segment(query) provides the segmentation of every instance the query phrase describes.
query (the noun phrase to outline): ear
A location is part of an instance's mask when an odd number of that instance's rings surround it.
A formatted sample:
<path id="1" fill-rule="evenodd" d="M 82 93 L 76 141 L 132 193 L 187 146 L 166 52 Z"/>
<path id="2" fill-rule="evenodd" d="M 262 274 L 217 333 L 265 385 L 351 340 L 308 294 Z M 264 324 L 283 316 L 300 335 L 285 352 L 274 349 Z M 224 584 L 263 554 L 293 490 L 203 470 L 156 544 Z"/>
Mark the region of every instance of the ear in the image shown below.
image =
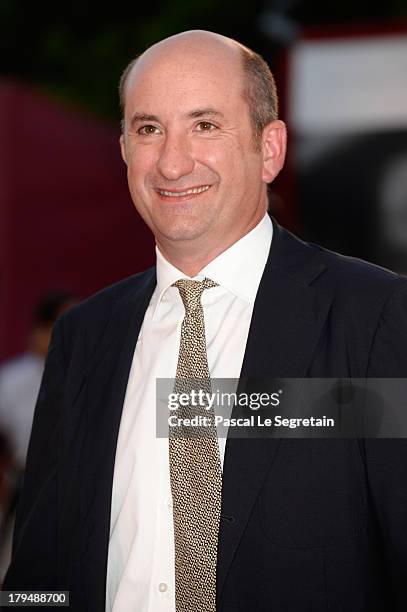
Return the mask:
<path id="1" fill-rule="evenodd" d="M 263 168 L 262 177 L 264 182 L 271 183 L 276 177 L 284 165 L 286 150 L 286 141 L 287 139 L 285 123 L 279 120 L 276 120 L 271 122 L 264 128 L 262 136 Z"/>
<path id="2" fill-rule="evenodd" d="M 123 161 L 127 164 L 126 146 L 125 143 L 124 135 L 122 134 L 119 141 L 120 143 L 121 154 Z"/>

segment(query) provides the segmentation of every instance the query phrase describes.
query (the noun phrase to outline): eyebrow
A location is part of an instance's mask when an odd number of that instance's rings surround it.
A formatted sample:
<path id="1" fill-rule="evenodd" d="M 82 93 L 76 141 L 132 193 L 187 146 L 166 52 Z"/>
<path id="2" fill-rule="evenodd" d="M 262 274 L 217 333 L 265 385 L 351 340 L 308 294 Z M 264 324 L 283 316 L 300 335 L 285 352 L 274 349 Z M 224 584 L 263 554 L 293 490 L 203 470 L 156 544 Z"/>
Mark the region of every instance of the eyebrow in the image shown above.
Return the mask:
<path id="1" fill-rule="evenodd" d="M 212 117 L 216 116 L 220 118 L 225 118 L 222 112 L 210 107 L 206 107 L 208 108 L 196 109 L 188 112 L 185 116 L 187 118 L 191 118 Z M 148 121 L 155 122 L 160 122 L 158 116 L 140 112 L 133 113 L 130 124 L 133 125 L 138 122 L 144 122 Z"/>
<path id="2" fill-rule="evenodd" d="M 134 113 L 131 119 L 130 124 L 133 125 L 137 122 L 143 122 L 148 121 L 159 122 L 159 120 L 157 116 L 144 113 L 136 113 L 138 112 Z"/>
<path id="3" fill-rule="evenodd" d="M 186 116 L 189 118 L 199 118 L 203 116 L 216 116 L 220 118 L 224 117 L 223 113 L 213 108 L 209 107 L 208 108 L 198 109 L 189 112 Z"/>

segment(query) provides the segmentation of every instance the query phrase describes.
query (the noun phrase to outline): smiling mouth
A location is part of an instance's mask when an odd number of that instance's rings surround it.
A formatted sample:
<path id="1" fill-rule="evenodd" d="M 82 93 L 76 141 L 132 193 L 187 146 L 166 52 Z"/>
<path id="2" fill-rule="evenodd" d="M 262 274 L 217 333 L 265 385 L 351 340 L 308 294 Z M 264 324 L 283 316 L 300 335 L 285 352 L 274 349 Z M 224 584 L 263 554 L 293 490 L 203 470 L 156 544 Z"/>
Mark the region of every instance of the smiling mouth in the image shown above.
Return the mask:
<path id="1" fill-rule="evenodd" d="M 192 195 L 196 195 L 204 192 L 208 190 L 212 185 L 203 185 L 203 186 L 191 188 L 183 191 L 172 191 L 160 189 L 156 189 L 157 193 L 162 196 L 169 197 L 180 197 Z"/>

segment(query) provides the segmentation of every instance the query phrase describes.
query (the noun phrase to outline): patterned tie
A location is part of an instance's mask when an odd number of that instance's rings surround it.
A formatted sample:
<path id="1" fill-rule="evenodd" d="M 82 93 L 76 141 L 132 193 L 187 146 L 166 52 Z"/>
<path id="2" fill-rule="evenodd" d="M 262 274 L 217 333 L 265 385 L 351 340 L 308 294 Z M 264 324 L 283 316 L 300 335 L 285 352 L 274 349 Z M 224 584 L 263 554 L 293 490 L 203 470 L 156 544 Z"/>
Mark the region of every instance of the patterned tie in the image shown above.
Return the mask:
<path id="1" fill-rule="evenodd" d="M 191 414 L 191 407 L 178 409 L 177 416 L 191 416 L 201 410 L 209 419 L 210 427 L 195 427 L 184 435 L 181 427 L 176 433 L 171 426 L 169 432 L 169 453 L 171 486 L 173 501 L 175 552 L 176 612 L 216 612 L 216 569 L 218 536 L 220 515 L 222 478 L 217 435 L 213 419 L 215 411 L 199 408 Z M 181 280 L 174 283 L 180 293 L 185 309 L 185 316 L 182 323 L 180 347 L 175 384 L 175 393 L 201 389 L 207 393 L 211 390 L 206 348 L 205 327 L 201 296 L 205 289 L 218 285 L 206 277 L 202 282 L 189 280 Z"/>

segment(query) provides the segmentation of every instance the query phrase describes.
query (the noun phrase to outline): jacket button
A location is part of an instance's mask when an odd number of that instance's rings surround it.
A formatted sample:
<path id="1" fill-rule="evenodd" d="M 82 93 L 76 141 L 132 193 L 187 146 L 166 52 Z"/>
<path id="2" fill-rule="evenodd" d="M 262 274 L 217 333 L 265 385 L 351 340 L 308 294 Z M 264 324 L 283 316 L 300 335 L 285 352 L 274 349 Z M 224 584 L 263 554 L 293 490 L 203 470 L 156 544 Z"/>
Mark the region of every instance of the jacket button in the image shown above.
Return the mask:
<path id="1" fill-rule="evenodd" d="M 231 515 L 221 515 L 221 519 L 230 524 L 233 524 L 237 522 L 237 520 L 235 516 Z"/>

